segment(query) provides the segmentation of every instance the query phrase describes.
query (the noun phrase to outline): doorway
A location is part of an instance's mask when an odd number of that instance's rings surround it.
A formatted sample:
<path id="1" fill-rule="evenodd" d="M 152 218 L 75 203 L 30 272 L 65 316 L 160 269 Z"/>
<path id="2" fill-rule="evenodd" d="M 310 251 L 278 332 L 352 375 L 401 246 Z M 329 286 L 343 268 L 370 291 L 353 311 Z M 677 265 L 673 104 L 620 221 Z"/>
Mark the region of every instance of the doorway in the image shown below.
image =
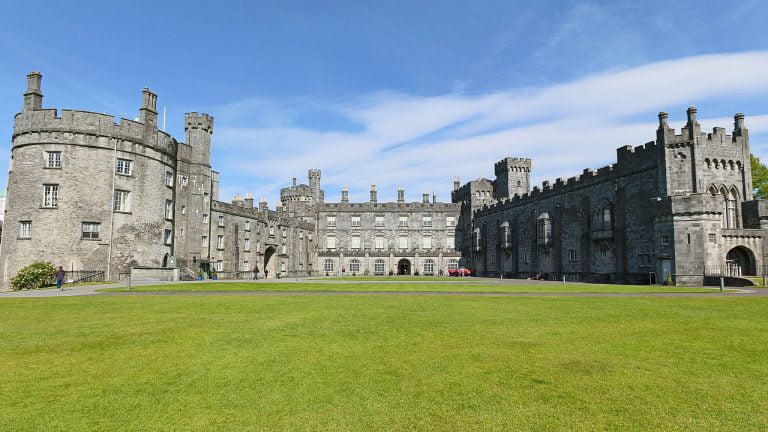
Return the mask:
<path id="1" fill-rule="evenodd" d="M 264 267 L 263 265 L 264 270 L 265 278 L 272 278 L 276 277 L 275 268 L 275 260 L 272 259 L 276 249 L 272 246 L 270 246 L 265 250 L 264 257 Z"/>
<path id="2" fill-rule="evenodd" d="M 728 276 L 755 276 L 754 262 L 750 252 L 742 247 L 736 247 L 729 251 L 726 256 L 726 268 Z"/>
<path id="3" fill-rule="evenodd" d="M 411 273 L 411 264 L 409 260 L 404 258 L 398 262 L 397 268 L 398 270 L 398 275 L 410 275 Z"/>

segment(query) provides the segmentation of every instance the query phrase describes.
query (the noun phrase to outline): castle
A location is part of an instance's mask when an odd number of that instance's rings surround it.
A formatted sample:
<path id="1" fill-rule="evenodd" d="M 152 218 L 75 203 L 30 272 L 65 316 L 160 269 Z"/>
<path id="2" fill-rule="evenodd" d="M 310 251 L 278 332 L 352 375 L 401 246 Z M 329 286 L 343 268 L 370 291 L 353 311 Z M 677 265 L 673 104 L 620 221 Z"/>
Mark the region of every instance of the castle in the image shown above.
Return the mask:
<path id="1" fill-rule="evenodd" d="M 340 202 L 326 202 L 319 169 L 308 170 L 309 185 L 294 183 L 282 190 L 276 210 L 269 210 L 265 201 L 254 204 L 253 195 L 237 196 L 228 204 L 219 199 L 219 173 L 211 168 L 210 157 L 214 120 L 209 114 L 185 113 L 185 142 L 180 142 L 157 127 L 157 95 L 144 88 L 138 120 L 128 120 L 86 111 L 43 109 L 40 72 L 29 73 L 22 111 L 15 116 L 5 218 L 0 245 L 0 283 L 6 285 L 19 269 L 38 259 L 74 270 L 101 270 L 110 281 L 138 271 L 184 278 L 216 273 L 221 277 L 251 278 L 255 269 L 267 277 L 327 275 L 441 274 L 465 266 L 484 276 L 564 278 L 583 281 L 664 282 L 688 285 L 702 284 L 707 276 L 741 276 L 763 274 L 768 205 L 752 198 L 748 132 L 741 114 L 736 115 L 732 135 L 717 127 L 710 134 L 701 132 L 694 107 L 688 110 L 688 122 L 678 135 L 668 126 L 666 113 L 660 114 L 656 141 L 637 147 L 619 147 L 616 164 L 530 189 L 531 159 L 506 158 L 495 164 L 495 180 L 454 181 L 451 203 L 440 203 L 426 191 L 419 202 L 406 202 L 404 188 L 397 190 L 397 202 L 379 203 L 376 185 L 371 185 L 369 202 L 351 204 L 347 188 L 342 189 Z"/>

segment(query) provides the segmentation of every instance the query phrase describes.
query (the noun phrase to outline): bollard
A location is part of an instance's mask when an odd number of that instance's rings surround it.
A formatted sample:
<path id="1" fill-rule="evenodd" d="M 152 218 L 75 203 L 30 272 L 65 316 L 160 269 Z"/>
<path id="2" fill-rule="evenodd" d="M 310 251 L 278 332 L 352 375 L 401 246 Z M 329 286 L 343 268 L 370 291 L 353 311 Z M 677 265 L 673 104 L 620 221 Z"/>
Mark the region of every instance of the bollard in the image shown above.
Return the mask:
<path id="1" fill-rule="evenodd" d="M 564 275 L 562 278 L 562 284 L 565 285 L 566 283 L 566 278 Z"/>
<path id="2" fill-rule="evenodd" d="M 724 290 L 724 279 L 722 276 L 720 279 L 720 291 L 723 292 Z"/>
<path id="3" fill-rule="evenodd" d="M 763 287 L 766 287 L 766 275 L 764 274 L 762 278 L 763 280 Z"/>
<path id="4" fill-rule="evenodd" d="M 129 273 L 127 280 L 127 289 L 130 290 L 131 288 L 131 276 Z"/>

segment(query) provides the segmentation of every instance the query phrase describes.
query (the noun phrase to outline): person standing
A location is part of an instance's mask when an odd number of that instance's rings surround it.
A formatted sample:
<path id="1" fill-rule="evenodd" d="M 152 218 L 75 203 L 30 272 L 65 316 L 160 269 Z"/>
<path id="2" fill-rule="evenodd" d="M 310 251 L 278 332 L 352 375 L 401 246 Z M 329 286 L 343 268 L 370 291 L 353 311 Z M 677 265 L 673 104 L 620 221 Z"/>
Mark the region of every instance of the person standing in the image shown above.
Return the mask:
<path id="1" fill-rule="evenodd" d="M 62 266 L 59 266 L 59 267 L 56 273 L 56 282 L 57 288 L 59 291 L 63 291 L 63 285 L 64 281 L 65 273 Z"/>

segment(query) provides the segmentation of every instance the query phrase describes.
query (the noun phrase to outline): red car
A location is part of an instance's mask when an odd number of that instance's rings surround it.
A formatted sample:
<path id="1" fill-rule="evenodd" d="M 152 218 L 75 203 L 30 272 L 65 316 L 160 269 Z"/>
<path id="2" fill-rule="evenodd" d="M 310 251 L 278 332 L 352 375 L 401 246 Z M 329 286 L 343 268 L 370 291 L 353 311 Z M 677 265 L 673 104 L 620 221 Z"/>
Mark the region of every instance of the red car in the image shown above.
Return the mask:
<path id="1" fill-rule="evenodd" d="M 462 277 L 472 276 L 474 272 L 470 269 L 464 268 L 461 268 L 453 270 L 448 270 L 448 274 L 449 276 Z"/>

